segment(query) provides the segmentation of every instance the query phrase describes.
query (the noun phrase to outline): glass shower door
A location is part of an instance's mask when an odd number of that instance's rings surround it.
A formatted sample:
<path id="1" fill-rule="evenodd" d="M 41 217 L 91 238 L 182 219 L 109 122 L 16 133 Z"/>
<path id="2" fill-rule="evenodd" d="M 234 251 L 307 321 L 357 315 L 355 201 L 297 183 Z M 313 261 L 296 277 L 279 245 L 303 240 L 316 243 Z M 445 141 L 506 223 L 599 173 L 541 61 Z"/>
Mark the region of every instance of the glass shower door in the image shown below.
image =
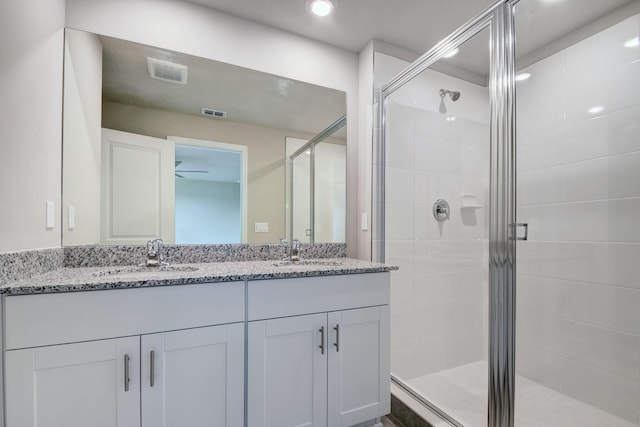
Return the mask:
<path id="1" fill-rule="evenodd" d="M 518 241 L 517 284 L 516 426 L 608 427 L 640 425 L 640 202 L 640 11 L 637 1 L 577 2 L 549 2 L 522 0 L 515 7 L 517 66 L 517 221 L 528 224 L 528 241 Z"/>
<path id="2" fill-rule="evenodd" d="M 405 83 L 385 98 L 384 146 L 385 150 L 384 166 L 384 245 L 385 261 L 399 266 L 400 270 L 391 274 L 391 370 L 396 382 L 458 425 L 471 426 L 486 426 L 488 401 L 488 239 L 490 156 L 489 28 L 485 27 L 457 49 L 449 49 L 446 56 Z M 401 60 L 376 52 L 376 74 L 387 80 L 408 65 Z"/>

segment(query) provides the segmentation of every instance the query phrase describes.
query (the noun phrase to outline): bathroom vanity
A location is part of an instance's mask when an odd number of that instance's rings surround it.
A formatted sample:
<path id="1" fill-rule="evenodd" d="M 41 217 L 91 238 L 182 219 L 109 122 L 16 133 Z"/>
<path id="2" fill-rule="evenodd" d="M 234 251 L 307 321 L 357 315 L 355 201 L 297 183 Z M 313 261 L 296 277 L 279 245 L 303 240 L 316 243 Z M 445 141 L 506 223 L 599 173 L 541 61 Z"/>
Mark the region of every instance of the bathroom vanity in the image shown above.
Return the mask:
<path id="1" fill-rule="evenodd" d="M 51 426 L 246 426 L 331 426 L 374 425 L 378 417 L 390 412 L 389 375 L 389 272 L 393 267 L 346 259 L 296 265 L 269 261 L 230 263 L 194 264 L 196 271 L 146 271 L 129 268 L 84 268 L 66 269 L 0 287 L 3 297 L 5 345 L 4 352 L 4 383 L 6 427 Z"/>

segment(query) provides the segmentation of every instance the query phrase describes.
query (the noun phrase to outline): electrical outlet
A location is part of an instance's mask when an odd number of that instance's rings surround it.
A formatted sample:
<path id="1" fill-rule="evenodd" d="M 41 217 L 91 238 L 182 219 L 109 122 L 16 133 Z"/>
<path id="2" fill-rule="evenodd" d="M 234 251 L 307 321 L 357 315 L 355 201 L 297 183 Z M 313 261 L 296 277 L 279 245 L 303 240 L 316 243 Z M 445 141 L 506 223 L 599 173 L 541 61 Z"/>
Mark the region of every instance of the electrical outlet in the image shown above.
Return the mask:
<path id="1" fill-rule="evenodd" d="M 254 231 L 257 233 L 267 233 L 269 230 L 269 224 L 267 223 L 260 223 L 256 222 L 255 224 L 254 222 Z"/>

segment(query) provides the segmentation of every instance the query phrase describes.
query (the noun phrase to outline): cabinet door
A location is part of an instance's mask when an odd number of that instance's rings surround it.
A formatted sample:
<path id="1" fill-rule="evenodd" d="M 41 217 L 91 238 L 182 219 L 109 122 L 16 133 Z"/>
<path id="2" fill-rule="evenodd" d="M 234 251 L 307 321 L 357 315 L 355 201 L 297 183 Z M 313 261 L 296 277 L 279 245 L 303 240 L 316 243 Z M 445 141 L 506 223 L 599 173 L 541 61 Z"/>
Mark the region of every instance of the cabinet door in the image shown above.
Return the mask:
<path id="1" fill-rule="evenodd" d="M 233 324 L 146 335 L 142 336 L 141 354 L 142 410 L 142 427 L 220 427 L 240 427 L 244 425 L 244 323 Z"/>
<path id="2" fill-rule="evenodd" d="M 326 427 L 327 330 L 326 325 L 326 313 L 249 322 L 248 331 L 248 426 L 253 427 Z"/>
<path id="3" fill-rule="evenodd" d="M 346 427 L 381 416 L 390 412 L 389 320 L 389 306 L 376 307 L 328 313 L 328 325 L 330 333 L 328 371 L 328 411 L 329 425 L 333 427 Z"/>
<path id="4" fill-rule="evenodd" d="M 6 407 L 7 427 L 129 427 L 140 426 L 139 352 L 140 347 L 139 337 L 124 338 L 6 351 Z M 125 387 L 125 373 L 129 374 L 128 386 Z M 124 367 L 128 358 L 128 370 Z"/>

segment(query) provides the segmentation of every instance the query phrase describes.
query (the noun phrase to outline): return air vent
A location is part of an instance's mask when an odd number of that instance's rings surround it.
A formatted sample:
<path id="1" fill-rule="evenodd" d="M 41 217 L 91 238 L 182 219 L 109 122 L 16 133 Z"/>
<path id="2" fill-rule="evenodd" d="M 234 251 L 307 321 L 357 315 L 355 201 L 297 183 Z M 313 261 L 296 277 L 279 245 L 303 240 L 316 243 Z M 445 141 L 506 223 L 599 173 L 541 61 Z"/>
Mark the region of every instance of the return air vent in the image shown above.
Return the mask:
<path id="1" fill-rule="evenodd" d="M 173 83 L 185 85 L 187 83 L 188 71 L 188 67 L 185 65 L 179 64 L 164 60 L 148 57 L 147 58 L 147 64 L 150 77 L 160 80 Z"/>
<path id="2" fill-rule="evenodd" d="M 203 107 L 201 110 L 201 114 L 208 116 L 220 118 L 226 118 L 227 114 L 227 112 L 216 110 L 209 108 Z"/>

